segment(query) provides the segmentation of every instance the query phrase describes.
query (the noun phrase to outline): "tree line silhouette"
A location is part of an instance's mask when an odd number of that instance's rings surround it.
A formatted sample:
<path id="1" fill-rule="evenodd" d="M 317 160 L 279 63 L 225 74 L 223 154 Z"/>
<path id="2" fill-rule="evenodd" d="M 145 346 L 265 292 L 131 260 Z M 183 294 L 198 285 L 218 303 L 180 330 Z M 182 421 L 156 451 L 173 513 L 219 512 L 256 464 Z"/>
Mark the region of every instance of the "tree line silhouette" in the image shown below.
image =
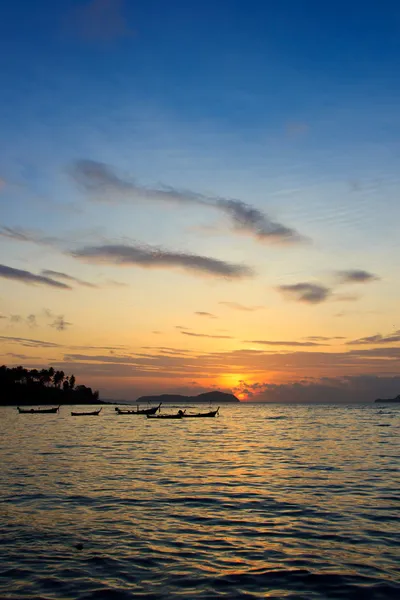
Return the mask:
<path id="1" fill-rule="evenodd" d="M 21 366 L 9 368 L 4 365 L 0 367 L 0 405 L 55 404 L 101 404 L 98 391 L 84 385 L 76 385 L 76 380 L 73 374 L 68 376 L 61 370 L 56 370 L 51 367 L 47 369 L 27 369 Z"/>

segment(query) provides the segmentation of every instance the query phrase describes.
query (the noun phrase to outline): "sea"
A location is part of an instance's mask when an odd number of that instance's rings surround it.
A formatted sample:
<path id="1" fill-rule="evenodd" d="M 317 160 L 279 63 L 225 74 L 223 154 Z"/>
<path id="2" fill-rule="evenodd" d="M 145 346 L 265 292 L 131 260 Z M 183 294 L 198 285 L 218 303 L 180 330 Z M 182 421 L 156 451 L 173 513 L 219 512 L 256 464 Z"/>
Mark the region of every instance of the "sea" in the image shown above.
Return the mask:
<path id="1" fill-rule="evenodd" d="M 55 415 L 18 414 L 15 407 L 0 407 L 0 599 L 39 600 L 218 599 L 282 599 L 301 600 L 324 599 L 379 600 L 400 598 L 400 404 L 314 405 L 242 404 L 223 405 L 216 419 L 151 420 L 141 416 L 117 415 L 113 406 L 105 406 L 98 417 L 72 417 L 66 405 Z M 163 412 L 177 412 L 173 407 L 163 407 Z"/>

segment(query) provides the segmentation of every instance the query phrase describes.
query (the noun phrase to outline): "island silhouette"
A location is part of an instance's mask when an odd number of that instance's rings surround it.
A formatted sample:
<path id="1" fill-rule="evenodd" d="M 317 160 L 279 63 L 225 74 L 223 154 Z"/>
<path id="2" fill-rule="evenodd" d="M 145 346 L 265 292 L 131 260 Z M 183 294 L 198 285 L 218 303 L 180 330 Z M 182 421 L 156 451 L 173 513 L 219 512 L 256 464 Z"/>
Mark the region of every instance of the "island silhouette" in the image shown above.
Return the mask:
<path id="1" fill-rule="evenodd" d="M 47 369 L 27 369 L 21 366 L 9 368 L 4 365 L 0 367 L 0 386 L 1 392 L 0 405 L 15 405 L 24 406 L 38 404 L 45 406 L 55 404 L 59 405 L 68 404 L 107 404 L 100 400 L 98 391 L 84 385 L 76 385 L 75 375 L 67 376 L 64 372 L 51 367 Z"/>
<path id="2" fill-rule="evenodd" d="M 56 370 L 52 367 L 40 369 L 27 369 L 22 366 L 10 367 L 3 365 L 0 369 L 0 387 L 1 391 L 0 406 L 13 405 L 21 406 L 36 405 L 47 405 L 112 404 L 116 402 L 100 400 L 98 391 L 84 385 L 76 385 L 76 380 L 73 374 L 67 375 L 61 370 Z M 210 404 L 239 403 L 239 399 L 232 394 L 219 391 L 212 391 L 193 396 L 188 396 L 177 394 L 167 394 L 142 396 L 137 399 L 136 403 L 156 404 L 179 403 L 206 403 Z"/>
<path id="3" fill-rule="evenodd" d="M 232 394 L 219 391 L 212 391 L 193 396 L 189 396 L 177 394 L 167 394 L 143 396 L 139 397 L 136 401 L 138 403 L 188 403 L 214 403 L 218 404 L 227 403 L 239 403 L 240 401 L 237 397 Z"/>
<path id="4" fill-rule="evenodd" d="M 380 399 L 380 398 L 375 400 L 375 403 L 388 403 L 399 402 L 400 404 L 400 395 L 399 395 L 394 398 L 384 399 Z"/>

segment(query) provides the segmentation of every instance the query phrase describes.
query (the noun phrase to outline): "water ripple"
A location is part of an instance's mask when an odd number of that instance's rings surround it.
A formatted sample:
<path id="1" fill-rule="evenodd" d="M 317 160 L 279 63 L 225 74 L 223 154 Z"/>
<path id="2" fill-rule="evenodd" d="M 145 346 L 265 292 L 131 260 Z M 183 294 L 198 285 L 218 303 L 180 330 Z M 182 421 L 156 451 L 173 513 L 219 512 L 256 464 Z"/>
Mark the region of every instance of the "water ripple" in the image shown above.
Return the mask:
<path id="1" fill-rule="evenodd" d="M 202 600 L 222 598 L 316 599 L 385 600 L 400 597 L 398 508 L 400 499 L 398 462 L 400 453 L 398 432 L 400 410 L 377 411 L 375 406 L 259 406 L 223 406 L 219 420 L 188 420 L 184 423 L 151 423 L 147 419 L 119 420 L 111 409 L 105 409 L 101 418 L 78 423 L 69 416 L 69 408 L 48 419 L 21 418 L 13 408 L 0 409 L 2 476 L 0 480 L 0 536 L 3 554 L 0 570 L 0 596 L 9 600 L 122 599 L 192 598 Z"/>

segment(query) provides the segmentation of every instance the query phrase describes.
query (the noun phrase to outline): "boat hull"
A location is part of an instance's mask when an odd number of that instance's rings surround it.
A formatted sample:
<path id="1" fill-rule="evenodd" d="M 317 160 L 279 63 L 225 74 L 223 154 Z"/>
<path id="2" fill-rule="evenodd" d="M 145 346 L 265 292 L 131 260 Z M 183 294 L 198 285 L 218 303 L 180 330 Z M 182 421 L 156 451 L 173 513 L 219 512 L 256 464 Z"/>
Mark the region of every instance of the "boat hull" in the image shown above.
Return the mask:
<path id="1" fill-rule="evenodd" d="M 118 415 L 155 415 L 158 410 L 159 410 L 161 406 L 161 402 L 158 406 L 147 409 L 144 409 L 133 411 L 116 408 L 115 409 Z"/>
<path id="2" fill-rule="evenodd" d="M 98 416 L 100 413 L 102 409 L 101 409 L 97 411 L 87 412 L 71 412 L 71 416 Z"/>
<path id="3" fill-rule="evenodd" d="M 214 411 L 210 411 L 206 413 L 188 414 L 184 413 L 182 416 L 184 417 L 182 418 L 211 418 L 216 417 L 219 412 L 219 406 L 218 409 Z"/>
<path id="4" fill-rule="evenodd" d="M 23 409 L 19 407 L 17 407 L 19 414 L 56 414 L 59 410 L 60 407 L 57 407 L 49 409 Z"/>
<path id="5" fill-rule="evenodd" d="M 152 419 L 159 419 L 163 420 L 168 419 L 182 419 L 182 415 L 151 415 L 147 414 L 147 418 Z"/>

